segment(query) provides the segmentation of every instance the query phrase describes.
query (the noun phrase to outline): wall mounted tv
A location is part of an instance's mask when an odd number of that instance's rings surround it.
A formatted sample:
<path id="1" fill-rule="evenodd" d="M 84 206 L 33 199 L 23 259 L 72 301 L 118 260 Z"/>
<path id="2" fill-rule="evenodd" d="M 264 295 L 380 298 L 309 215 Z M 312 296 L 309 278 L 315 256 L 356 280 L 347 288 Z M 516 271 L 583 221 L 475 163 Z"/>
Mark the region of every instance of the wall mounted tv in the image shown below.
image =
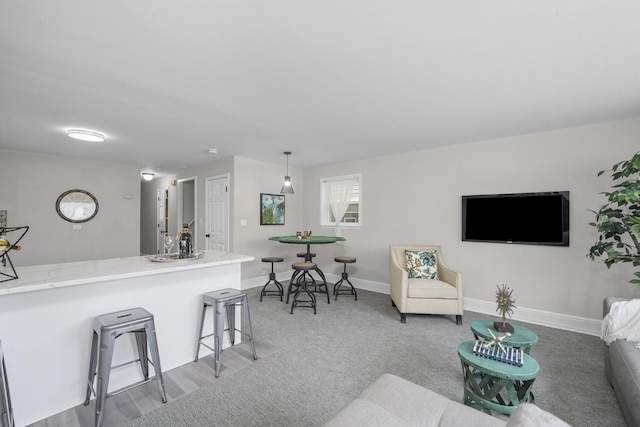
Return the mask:
<path id="1" fill-rule="evenodd" d="M 482 195 L 470 195 L 462 196 L 462 241 L 468 241 L 559 246 L 569 246 L 569 191 Z"/>

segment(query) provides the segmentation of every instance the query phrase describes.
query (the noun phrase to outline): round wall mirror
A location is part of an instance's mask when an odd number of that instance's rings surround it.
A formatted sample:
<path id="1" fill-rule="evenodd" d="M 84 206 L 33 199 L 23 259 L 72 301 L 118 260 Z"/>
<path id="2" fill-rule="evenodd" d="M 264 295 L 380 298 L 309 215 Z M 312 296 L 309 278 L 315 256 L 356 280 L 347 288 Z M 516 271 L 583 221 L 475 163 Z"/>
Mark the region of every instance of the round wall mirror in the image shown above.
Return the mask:
<path id="1" fill-rule="evenodd" d="M 95 196 L 87 191 L 78 189 L 74 189 L 65 192 L 60 195 L 56 202 L 56 210 L 60 217 L 67 221 L 74 223 L 79 223 L 86 222 L 95 217 L 98 211 L 98 202 Z"/>

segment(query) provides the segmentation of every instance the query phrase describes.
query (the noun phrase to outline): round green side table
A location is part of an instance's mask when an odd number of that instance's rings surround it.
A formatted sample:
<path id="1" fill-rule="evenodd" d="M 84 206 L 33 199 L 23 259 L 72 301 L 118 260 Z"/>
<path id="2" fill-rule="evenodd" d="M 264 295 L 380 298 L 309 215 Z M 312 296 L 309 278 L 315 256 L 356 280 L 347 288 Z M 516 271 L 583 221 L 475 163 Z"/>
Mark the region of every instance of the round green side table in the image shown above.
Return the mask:
<path id="1" fill-rule="evenodd" d="M 522 349 L 526 354 L 530 354 L 530 349 L 538 343 L 538 336 L 532 331 L 525 327 L 513 323 L 514 331 L 510 337 L 504 339 L 503 343 L 509 346 Z M 488 321 L 480 320 L 471 322 L 471 329 L 476 339 L 480 339 L 481 338 L 487 341 L 492 339 L 489 330 L 497 336 L 502 336 L 504 333 L 496 331 L 493 326 L 493 321 Z"/>
<path id="2" fill-rule="evenodd" d="M 523 354 L 524 365 L 520 367 L 478 356 L 473 353 L 474 340 L 460 343 L 457 349 L 462 365 L 464 386 L 463 404 L 473 407 L 489 414 L 493 411 L 508 415 L 512 413 L 520 403 L 528 402 L 534 403 L 534 396 L 531 389 L 540 369 L 538 363 L 528 354 Z"/>

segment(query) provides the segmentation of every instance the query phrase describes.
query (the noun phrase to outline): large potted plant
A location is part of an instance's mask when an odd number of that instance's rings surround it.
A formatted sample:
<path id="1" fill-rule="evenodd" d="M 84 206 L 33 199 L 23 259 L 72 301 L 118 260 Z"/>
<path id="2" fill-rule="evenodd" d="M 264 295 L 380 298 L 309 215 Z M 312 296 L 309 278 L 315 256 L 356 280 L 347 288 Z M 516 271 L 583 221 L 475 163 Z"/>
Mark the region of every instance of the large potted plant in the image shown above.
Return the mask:
<path id="1" fill-rule="evenodd" d="M 640 266 L 640 152 L 637 152 L 631 159 L 619 162 L 613 165 L 610 171 L 613 182 L 612 191 L 603 193 L 607 198 L 607 202 L 597 211 L 593 211 L 596 217 L 595 221 L 588 224 L 597 228 L 599 235 L 598 241 L 591 247 L 587 256 L 594 260 L 600 257 L 605 257 L 604 262 L 608 269 L 616 263 L 625 262 L 630 262 L 636 267 Z M 635 271 L 636 278 L 629 282 L 640 286 L 640 271 Z M 598 173 L 600 177 L 606 170 Z"/>

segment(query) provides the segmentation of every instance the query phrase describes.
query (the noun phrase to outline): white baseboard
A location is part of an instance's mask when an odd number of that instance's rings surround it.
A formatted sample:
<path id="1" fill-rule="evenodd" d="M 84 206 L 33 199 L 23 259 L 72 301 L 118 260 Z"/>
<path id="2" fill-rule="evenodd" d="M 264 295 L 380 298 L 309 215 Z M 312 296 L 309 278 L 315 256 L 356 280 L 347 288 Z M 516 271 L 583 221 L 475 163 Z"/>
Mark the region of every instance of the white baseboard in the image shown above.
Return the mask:
<path id="1" fill-rule="evenodd" d="M 598 320 L 575 316 L 534 309 L 518 306 L 513 315 L 513 320 L 525 322 L 595 336 L 600 336 L 601 330 L 601 320 Z M 464 298 L 463 307 L 467 310 L 498 317 L 495 301 L 487 301 L 468 298 Z"/>
<path id="2" fill-rule="evenodd" d="M 534 309 L 519 306 L 514 313 L 513 320 L 520 321 L 579 333 L 596 336 L 600 336 L 601 330 L 601 319 L 592 319 Z M 465 310 L 471 311 L 497 317 L 495 301 L 487 301 L 468 298 L 464 298 L 463 305 Z M 385 283 L 371 281 L 350 277 L 350 279 L 356 288 L 384 294 L 390 294 L 390 285 Z M 266 283 L 266 277 L 258 277 L 242 281 L 242 289 L 247 289 L 262 286 Z M 286 281 L 290 279 L 292 271 L 276 273 L 277 281 Z M 334 274 L 326 274 L 327 281 L 333 283 L 340 280 L 341 276 Z"/>

